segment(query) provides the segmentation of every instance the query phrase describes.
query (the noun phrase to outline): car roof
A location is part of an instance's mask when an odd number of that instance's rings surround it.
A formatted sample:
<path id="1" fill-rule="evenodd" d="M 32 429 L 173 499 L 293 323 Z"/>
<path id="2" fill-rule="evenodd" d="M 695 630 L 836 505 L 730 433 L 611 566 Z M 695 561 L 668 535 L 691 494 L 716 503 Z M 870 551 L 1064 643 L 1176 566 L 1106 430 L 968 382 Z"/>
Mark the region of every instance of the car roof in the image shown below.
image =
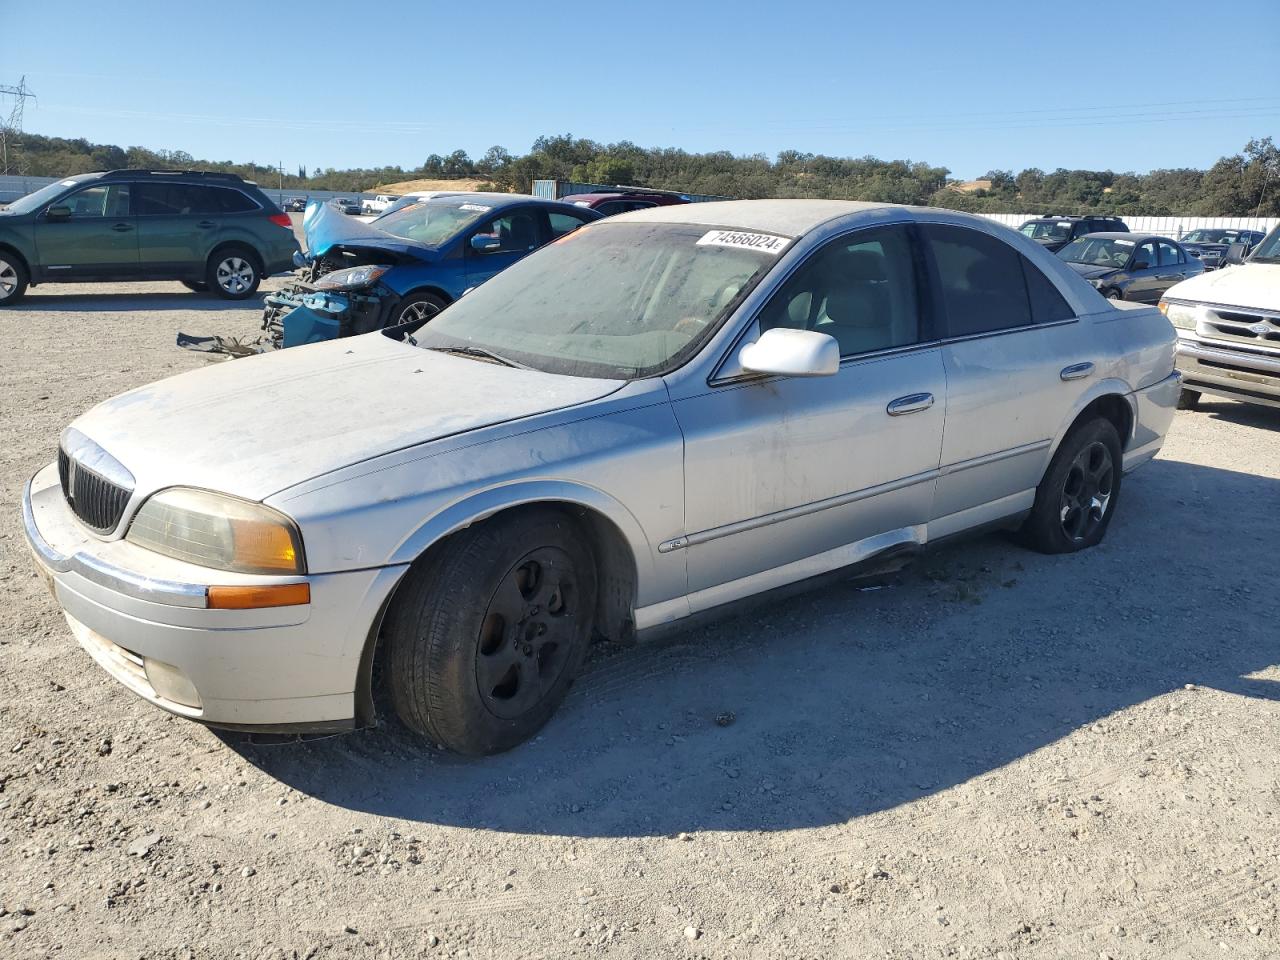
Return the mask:
<path id="1" fill-rule="evenodd" d="M 643 221 L 714 226 L 729 226 L 744 230 L 759 230 L 787 236 L 799 236 L 832 219 L 869 211 L 889 209 L 908 209 L 921 210 L 926 208 L 909 208 L 899 204 L 859 201 L 804 199 L 765 199 L 755 200 L 714 201 L 660 206 L 643 210 L 626 212 L 609 218 L 611 222 Z"/>

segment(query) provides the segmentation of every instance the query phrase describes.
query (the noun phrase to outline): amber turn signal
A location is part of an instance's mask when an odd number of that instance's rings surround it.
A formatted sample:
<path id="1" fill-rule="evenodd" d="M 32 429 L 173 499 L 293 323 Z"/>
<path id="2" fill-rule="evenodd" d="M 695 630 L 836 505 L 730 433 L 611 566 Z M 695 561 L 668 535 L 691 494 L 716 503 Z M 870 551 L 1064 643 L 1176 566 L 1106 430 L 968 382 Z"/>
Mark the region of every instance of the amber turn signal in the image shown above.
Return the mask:
<path id="1" fill-rule="evenodd" d="M 308 604 L 310 600 L 309 582 L 272 585 L 228 585 L 210 586 L 207 590 L 207 607 L 213 609 L 253 609 Z"/>

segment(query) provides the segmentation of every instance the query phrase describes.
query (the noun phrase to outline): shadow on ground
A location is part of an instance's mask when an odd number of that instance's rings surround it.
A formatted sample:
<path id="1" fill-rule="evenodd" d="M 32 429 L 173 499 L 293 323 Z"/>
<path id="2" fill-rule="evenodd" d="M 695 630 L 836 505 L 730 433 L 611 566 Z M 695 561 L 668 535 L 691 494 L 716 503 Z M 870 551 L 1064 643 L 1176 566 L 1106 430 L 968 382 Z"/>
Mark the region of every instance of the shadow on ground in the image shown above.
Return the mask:
<path id="1" fill-rule="evenodd" d="M 1226 399 L 1220 399 L 1206 393 L 1199 402 L 1197 410 L 1214 418 L 1235 424 L 1261 429 L 1280 430 L 1280 408 L 1276 408 L 1257 404 L 1248 404 Z"/>
<path id="2" fill-rule="evenodd" d="M 945 548 L 876 590 L 845 583 L 768 606 L 657 645 L 597 656 L 540 739 L 504 755 L 474 761 L 434 753 L 397 725 L 327 741 L 276 747 L 233 744 L 249 762 L 300 791 L 337 806 L 413 821 L 568 836 L 649 836 L 701 830 L 770 831 L 832 824 L 899 805 L 987 773 L 1119 711 L 1194 683 L 1246 697 L 1280 699 L 1280 684 L 1247 676 L 1280 660 L 1275 631 L 1280 598 L 1267 582 L 1280 532 L 1280 480 L 1162 460 L 1129 477 L 1116 521 L 1102 546 L 1075 556 L 1043 557 L 992 536 Z M 735 715 L 728 727 L 715 722 L 726 711 Z"/>
<path id="3" fill-rule="evenodd" d="M 34 313 L 111 313 L 196 311 L 201 312 L 222 312 L 239 309 L 262 310 L 262 292 L 243 300 L 227 300 L 207 292 L 191 292 L 175 283 L 173 292 L 133 292 L 120 290 L 120 285 L 111 285 L 112 289 L 91 293 L 60 293 L 55 285 L 42 286 L 37 290 L 28 293 L 21 303 L 22 310 Z"/>

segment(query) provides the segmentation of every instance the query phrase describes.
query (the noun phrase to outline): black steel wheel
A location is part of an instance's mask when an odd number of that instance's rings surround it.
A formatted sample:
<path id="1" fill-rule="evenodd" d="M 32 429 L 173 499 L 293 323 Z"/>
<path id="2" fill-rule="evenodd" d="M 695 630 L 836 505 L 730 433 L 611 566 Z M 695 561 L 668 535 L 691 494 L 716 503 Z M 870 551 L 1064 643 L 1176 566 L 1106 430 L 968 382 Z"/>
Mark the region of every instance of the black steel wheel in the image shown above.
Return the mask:
<path id="1" fill-rule="evenodd" d="M 578 523 L 558 509 L 528 509 L 477 524 L 447 539 L 410 569 L 388 613 L 385 631 L 385 674 L 396 713 L 407 726 L 443 747 L 465 754 L 490 754 L 509 749 L 534 735 L 546 723 L 564 697 L 585 656 L 594 617 L 597 579 L 593 556 Z"/>
<path id="2" fill-rule="evenodd" d="M 1028 546 L 1045 553 L 1070 553 L 1093 546 L 1102 540 L 1114 514 L 1120 493 L 1123 463 L 1120 437 L 1114 425 L 1107 419 L 1100 417 L 1075 426 L 1066 436 L 1056 452 L 1038 488 L 1032 509 L 1020 532 Z"/>

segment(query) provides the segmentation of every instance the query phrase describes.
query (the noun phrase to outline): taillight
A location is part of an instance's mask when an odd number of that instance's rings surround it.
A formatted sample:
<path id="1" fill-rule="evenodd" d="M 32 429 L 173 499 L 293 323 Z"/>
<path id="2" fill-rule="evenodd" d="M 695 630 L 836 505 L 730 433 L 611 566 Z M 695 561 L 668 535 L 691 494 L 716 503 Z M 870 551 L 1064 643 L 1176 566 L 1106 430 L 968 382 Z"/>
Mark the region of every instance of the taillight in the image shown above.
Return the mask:
<path id="1" fill-rule="evenodd" d="M 273 214 L 268 217 L 269 221 L 277 225 L 288 229 L 292 229 L 292 222 L 290 216 L 286 213 L 282 213 Z"/>

